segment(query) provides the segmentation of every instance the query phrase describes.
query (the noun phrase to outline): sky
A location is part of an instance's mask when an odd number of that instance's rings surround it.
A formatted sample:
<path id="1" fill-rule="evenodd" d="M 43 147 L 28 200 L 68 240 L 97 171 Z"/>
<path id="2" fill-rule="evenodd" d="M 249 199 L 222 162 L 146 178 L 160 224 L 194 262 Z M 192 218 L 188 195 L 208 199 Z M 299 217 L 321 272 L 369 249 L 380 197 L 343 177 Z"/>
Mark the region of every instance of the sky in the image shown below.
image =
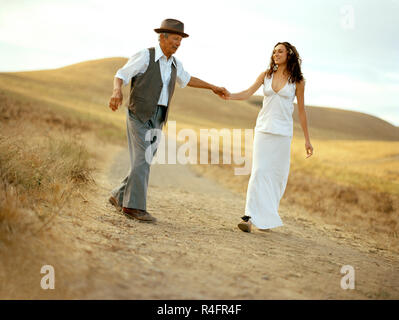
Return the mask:
<path id="1" fill-rule="evenodd" d="M 174 18 L 184 22 L 185 30 L 190 36 L 184 39 L 176 55 L 190 74 L 215 85 L 224 86 L 231 92 L 245 90 L 253 83 L 259 74 L 267 68 L 274 45 L 280 41 L 288 41 L 296 47 L 302 59 L 302 71 L 306 80 L 305 104 L 337 108 L 364 112 L 381 118 L 399 127 L 399 42 L 396 37 L 399 30 L 399 0 L 289 0 L 279 1 L 257 0 L 205 0 L 201 1 L 155 0 L 140 1 L 132 0 L 0 0 L 0 72 L 8 72 L 57 68 L 82 61 L 112 57 L 129 57 L 141 49 L 154 46 L 158 40 L 154 29 L 159 27 L 164 18 Z M 110 84 L 110 95 L 112 90 L 112 78 Z"/>

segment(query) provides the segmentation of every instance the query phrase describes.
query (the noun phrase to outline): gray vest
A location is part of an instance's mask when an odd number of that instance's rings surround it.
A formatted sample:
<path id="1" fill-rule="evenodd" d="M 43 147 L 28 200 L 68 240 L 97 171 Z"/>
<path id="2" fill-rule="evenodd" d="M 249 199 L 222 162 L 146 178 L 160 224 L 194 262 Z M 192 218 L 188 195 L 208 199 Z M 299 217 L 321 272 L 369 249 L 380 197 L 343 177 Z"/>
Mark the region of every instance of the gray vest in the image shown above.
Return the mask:
<path id="1" fill-rule="evenodd" d="M 151 119 L 156 110 L 163 85 L 159 64 L 159 60 L 155 63 L 155 48 L 153 47 L 148 49 L 150 55 L 148 68 L 145 72 L 132 78 L 129 103 L 128 107 L 143 123 Z M 172 62 L 171 72 L 171 76 L 168 88 L 169 97 L 168 100 L 168 104 L 164 121 L 166 122 L 167 120 L 169 109 L 169 105 L 174 92 L 176 79 L 176 68 Z M 172 57 L 173 61 L 176 63 L 174 57 Z"/>

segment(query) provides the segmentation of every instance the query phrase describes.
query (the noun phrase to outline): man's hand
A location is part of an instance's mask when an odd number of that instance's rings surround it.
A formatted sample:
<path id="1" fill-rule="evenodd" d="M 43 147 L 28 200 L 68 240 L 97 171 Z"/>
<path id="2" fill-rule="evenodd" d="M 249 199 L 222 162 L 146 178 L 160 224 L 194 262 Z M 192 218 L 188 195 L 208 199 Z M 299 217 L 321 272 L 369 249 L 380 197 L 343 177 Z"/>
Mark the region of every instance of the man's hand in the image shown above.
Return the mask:
<path id="1" fill-rule="evenodd" d="M 109 106 L 110 107 L 112 111 L 116 111 L 121 104 L 122 104 L 123 98 L 122 92 L 121 89 L 114 89 L 113 93 L 110 99 Z"/>
<path id="2" fill-rule="evenodd" d="M 230 93 L 226 88 L 222 87 L 218 87 L 214 86 L 216 87 L 212 87 L 212 91 L 219 96 L 224 99 L 228 99 L 229 95 L 230 97 Z"/>

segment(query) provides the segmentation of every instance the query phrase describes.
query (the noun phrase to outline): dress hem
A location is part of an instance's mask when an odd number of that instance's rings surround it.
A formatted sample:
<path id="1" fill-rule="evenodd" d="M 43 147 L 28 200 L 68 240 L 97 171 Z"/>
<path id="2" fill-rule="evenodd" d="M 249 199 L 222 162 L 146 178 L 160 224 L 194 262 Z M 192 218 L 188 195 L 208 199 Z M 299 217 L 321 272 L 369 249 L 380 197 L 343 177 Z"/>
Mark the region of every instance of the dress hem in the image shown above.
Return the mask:
<path id="1" fill-rule="evenodd" d="M 256 228 L 261 229 L 270 229 L 282 226 L 284 225 L 283 223 L 267 225 L 256 224 L 258 223 L 254 222 L 252 218 L 250 220 L 251 222 Z"/>

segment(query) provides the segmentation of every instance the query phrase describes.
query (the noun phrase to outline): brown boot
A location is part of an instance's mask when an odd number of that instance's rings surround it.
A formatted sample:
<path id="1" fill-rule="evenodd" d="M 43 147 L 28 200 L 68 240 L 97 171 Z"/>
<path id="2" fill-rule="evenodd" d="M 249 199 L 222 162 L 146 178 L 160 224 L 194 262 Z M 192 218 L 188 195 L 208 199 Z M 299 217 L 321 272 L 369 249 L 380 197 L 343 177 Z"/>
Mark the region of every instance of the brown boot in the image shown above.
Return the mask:
<path id="1" fill-rule="evenodd" d="M 118 205 L 118 203 L 115 197 L 111 196 L 109 199 L 109 203 L 115 207 L 118 211 L 122 211 L 122 207 Z"/>
<path id="2" fill-rule="evenodd" d="M 124 214 L 128 217 L 131 218 L 139 220 L 139 221 L 152 223 L 156 222 L 156 218 L 150 215 L 147 211 L 138 209 L 135 209 L 123 207 L 122 209 Z"/>

